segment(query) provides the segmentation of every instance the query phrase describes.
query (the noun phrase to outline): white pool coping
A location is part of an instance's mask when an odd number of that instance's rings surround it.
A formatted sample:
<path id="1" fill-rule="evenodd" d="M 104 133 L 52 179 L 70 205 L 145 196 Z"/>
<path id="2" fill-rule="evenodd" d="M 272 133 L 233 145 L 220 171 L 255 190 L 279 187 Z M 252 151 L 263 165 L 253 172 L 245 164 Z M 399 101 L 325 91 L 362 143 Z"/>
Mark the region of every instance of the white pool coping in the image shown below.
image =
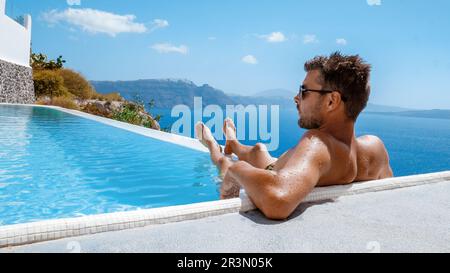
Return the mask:
<path id="1" fill-rule="evenodd" d="M 222 214 L 243 212 L 255 209 L 255 207 L 244 191 L 241 191 L 240 197 L 226 200 L 221 200 L 184 205 L 111 213 L 92 215 L 80 217 L 56 219 L 20 224 L 0 226 L 0 247 L 14 246 L 89 234 L 127 229 L 187 220 L 192 220 Z M 450 171 L 391 178 L 386 179 L 355 183 L 347 185 L 315 188 L 302 202 L 304 203 L 338 198 L 342 196 L 407 187 L 450 181 Z M 201 151 L 207 151 L 204 146 L 194 139 L 133 125 L 76 111 L 53 106 L 37 106 L 56 109 L 71 114 L 86 118 L 153 138 Z"/>

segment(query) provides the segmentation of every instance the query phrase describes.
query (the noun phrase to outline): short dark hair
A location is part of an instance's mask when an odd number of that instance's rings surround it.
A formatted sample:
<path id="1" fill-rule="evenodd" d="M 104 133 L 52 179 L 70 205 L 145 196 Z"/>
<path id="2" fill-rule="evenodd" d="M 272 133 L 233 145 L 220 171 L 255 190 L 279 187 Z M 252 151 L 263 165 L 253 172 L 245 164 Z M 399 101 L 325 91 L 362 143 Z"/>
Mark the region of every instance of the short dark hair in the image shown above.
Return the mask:
<path id="1" fill-rule="evenodd" d="M 366 107 L 370 93 L 370 88 L 369 81 L 371 66 L 364 61 L 359 55 L 343 55 L 339 52 L 334 52 L 329 57 L 323 56 L 317 56 L 305 63 L 304 68 L 306 72 L 313 70 L 319 70 L 321 73 L 320 81 L 324 88 L 329 88 L 340 91 L 342 96 L 346 98 L 345 105 L 346 116 L 355 121 L 362 110 Z"/>

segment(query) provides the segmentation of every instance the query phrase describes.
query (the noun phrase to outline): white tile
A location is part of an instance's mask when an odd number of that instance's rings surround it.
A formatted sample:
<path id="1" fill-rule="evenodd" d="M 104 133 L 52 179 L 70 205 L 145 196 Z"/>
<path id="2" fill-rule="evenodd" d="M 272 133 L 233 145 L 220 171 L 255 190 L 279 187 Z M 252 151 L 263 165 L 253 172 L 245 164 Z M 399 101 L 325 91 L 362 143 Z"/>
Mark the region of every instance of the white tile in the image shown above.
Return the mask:
<path id="1" fill-rule="evenodd" d="M 21 244 L 23 244 L 27 242 L 28 242 L 28 237 L 26 236 L 19 236 L 21 237 L 17 237 L 17 242 Z"/>
<path id="2" fill-rule="evenodd" d="M 34 238 L 35 242 L 39 242 L 43 240 L 43 238 L 42 234 L 38 234 L 34 235 Z"/>

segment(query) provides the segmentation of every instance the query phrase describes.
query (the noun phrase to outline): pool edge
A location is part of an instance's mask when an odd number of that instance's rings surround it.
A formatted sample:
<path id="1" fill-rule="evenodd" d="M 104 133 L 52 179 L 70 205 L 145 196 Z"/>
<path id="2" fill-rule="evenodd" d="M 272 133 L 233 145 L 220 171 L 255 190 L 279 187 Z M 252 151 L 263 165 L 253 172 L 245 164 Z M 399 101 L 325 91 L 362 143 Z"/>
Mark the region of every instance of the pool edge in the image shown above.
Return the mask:
<path id="1" fill-rule="evenodd" d="M 231 199 L 205 202 L 191 204 L 139 210 L 92 215 L 80 217 L 49 220 L 20 224 L 0 226 L 0 248 L 16 246 L 85 235 L 143 227 L 147 226 L 199 219 L 212 216 L 249 211 L 256 208 L 244 191 L 241 191 L 240 197 Z M 361 182 L 346 185 L 315 188 L 302 202 L 303 203 L 334 199 L 344 196 L 423 185 L 442 182 L 450 182 L 450 171 L 443 171 L 434 173 L 414 175 Z"/>

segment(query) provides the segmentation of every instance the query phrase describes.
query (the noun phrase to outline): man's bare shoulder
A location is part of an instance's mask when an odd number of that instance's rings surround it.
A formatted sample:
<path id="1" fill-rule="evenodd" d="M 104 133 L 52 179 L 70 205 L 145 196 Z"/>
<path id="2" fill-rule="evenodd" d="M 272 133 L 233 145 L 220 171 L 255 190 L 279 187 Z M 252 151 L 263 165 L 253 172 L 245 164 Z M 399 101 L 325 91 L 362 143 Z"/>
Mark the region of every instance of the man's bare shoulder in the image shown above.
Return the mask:
<path id="1" fill-rule="evenodd" d="M 372 135 L 364 135 L 359 137 L 355 140 L 357 140 L 358 148 L 362 149 L 364 152 L 369 153 L 374 156 L 383 156 L 388 153 L 387 152 L 385 146 L 383 142 L 378 136 Z"/>
<path id="2" fill-rule="evenodd" d="M 307 130 L 302 137 L 299 142 L 294 149 L 294 153 L 300 156 L 294 156 L 294 158 L 305 159 L 313 161 L 314 165 L 322 167 L 329 167 L 329 163 L 331 162 L 330 143 L 330 137 L 329 135 L 318 130 Z"/>
<path id="3" fill-rule="evenodd" d="M 331 142 L 331 137 L 330 135 L 320 131 L 316 129 L 311 129 L 304 133 L 297 146 L 304 147 L 312 148 L 322 152 L 326 152 L 329 148 L 329 146 Z"/>
<path id="4" fill-rule="evenodd" d="M 317 129 L 312 129 L 305 132 L 300 141 L 304 140 L 305 139 L 313 139 L 318 140 L 323 143 L 323 144 L 328 145 L 332 137 L 332 136 Z"/>
<path id="5" fill-rule="evenodd" d="M 298 145 L 302 147 L 307 147 L 310 149 L 316 149 L 316 150 L 326 154 L 332 154 L 335 149 L 336 140 L 333 136 L 329 134 L 316 129 L 311 129 L 304 133 L 304 134 L 300 140 Z"/>
<path id="6" fill-rule="evenodd" d="M 359 159 L 364 158 L 368 159 L 368 164 L 367 168 L 375 169 L 380 170 L 379 178 L 392 177 L 392 170 L 389 164 L 389 155 L 387 150 L 382 140 L 378 137 L 374 135 L 365 135 L 357 138 L 358 156 Z"/>

